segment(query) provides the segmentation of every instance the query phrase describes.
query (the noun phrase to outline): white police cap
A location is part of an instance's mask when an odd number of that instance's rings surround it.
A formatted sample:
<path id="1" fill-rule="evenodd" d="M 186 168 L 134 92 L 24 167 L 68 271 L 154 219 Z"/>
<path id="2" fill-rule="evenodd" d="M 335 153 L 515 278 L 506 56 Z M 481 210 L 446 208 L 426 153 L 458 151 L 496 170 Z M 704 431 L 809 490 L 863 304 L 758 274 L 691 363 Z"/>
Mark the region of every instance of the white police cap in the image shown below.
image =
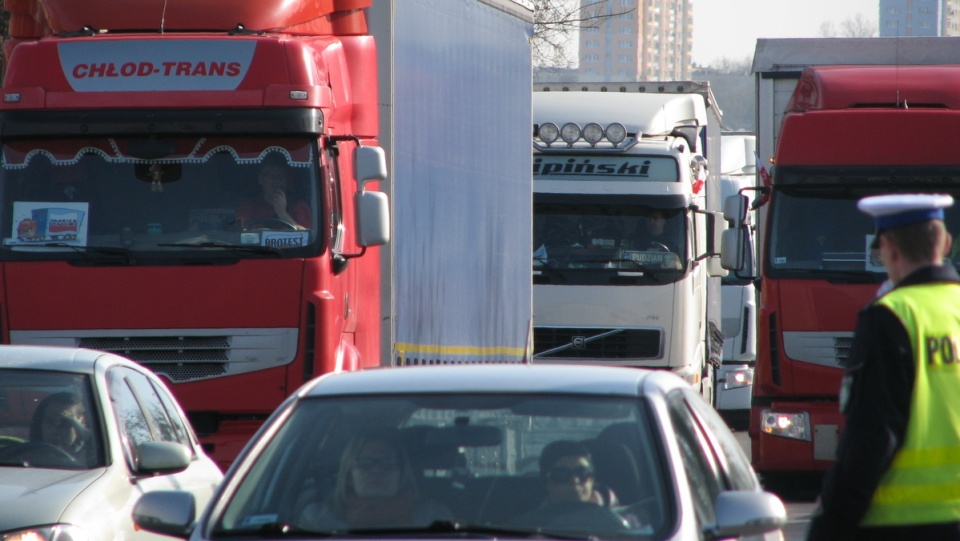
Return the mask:
<path id="1" fill-rule="evenodd" d="M 865 197 L 858 201 L 858 209 L 874 218 L 877 233 L 891 229 L 925 221 L 943 219 L 944 215 L 943 209 L 950 207 L 955 203 L 953 197 L 947 194 L 889 194 Z"/>

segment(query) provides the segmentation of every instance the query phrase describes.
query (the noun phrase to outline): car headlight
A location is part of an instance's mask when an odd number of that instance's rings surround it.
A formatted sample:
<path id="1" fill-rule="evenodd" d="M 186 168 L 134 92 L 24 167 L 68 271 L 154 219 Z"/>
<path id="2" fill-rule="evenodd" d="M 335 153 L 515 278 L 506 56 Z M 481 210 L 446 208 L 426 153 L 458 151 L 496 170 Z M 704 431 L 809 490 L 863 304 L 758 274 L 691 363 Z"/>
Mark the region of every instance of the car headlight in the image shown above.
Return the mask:
<path id="1" fill-rule="evenodd" d="M 805 412 L 779 412 L 771 410 L 763 410 L 761 414 L 761 431 L 767 434 L 783 437 L 807 441 L 811 440 L 809 424 L 809 415 Z"/>
<path id="2" fill-rule="evenodd" d="M 52 525 L 41 526 L 9 532 L 0 534 L 0 541 L 88 541 L 88 537 L 83 529 L 75 525 L 65 524 L 56 524 Z"/>
<path id="3" fill-rule="evenodd" d="M 753 384 L 753 376 L 754 372 L 752 368 L 748 367 L 742 367 L 730 371 L 725 374 L 724 389 L 729 390 L 749 386 Z"/>

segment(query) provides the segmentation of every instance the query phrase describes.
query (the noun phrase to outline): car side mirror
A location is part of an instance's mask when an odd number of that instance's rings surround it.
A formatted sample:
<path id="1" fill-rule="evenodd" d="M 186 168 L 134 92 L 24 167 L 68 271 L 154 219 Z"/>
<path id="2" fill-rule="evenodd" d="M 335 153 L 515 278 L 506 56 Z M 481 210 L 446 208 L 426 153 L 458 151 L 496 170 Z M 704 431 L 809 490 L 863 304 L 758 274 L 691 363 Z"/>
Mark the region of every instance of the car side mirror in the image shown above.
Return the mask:
<path id="1" fill-rule="evenodd" d="M 137 473 L 142 475 L 167 474 L 177 473 L 186 470 L 191 462 L 191 454 L 189 449 L 180 443 L 173 442 L 147 441 L 137 445 Z"/>
<path id="2" fill-rule="evenodd" d="M 194 495 L 186 491 L 167 490 L 145 492 L 137 501 L 132 512 L 132 519 L 136 526 L 143 530 L 154 533 L 185 539 L 189 538 L 196 518 L 196 501 Z"/>
<path id="3" fill-rule="evenodd" d="M 757 491 L 722 491 L 718 496 L 715 508 L 716 524 L 704 528 L 707 539 L 720 539 L 735 538 L 758 535 L 780 529 L 786 524 L 787 514 L 783 503 L 777 496 L 769 492 Z"/>

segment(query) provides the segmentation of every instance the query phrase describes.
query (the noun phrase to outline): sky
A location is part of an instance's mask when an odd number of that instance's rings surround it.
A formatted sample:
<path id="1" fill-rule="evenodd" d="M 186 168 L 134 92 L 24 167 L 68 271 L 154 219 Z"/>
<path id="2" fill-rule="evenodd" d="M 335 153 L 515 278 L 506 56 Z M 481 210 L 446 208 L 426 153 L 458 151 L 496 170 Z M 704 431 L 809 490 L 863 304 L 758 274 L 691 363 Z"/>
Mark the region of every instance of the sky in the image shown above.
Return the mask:
<path id="1" fill-rule="evenodd" d="M 859 13 L 876 26 L 879 15 L 879 0 L 693 0 L 694 28 L 693 63 L 701 65 L 710 65 L 716 60 L 724 57 L 736 61 L 753 57 L 757 38 L 819 37 L 822 22 L 829 21 L 839 31 L 844 20 L 851 19 Z"/>

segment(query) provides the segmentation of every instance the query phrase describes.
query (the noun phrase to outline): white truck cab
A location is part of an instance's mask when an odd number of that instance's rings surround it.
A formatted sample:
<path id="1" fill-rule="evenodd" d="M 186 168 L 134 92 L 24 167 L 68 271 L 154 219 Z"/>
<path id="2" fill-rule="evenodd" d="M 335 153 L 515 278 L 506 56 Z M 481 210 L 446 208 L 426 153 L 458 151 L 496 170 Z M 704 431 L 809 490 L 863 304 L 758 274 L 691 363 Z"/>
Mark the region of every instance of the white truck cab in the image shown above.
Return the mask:
<path id="1" fill-rule="evenodd" d="M 749 277 L 739 277 L 734 271 L 721 278 L 722 300 L 722 329 L 724 336 L 722 363 L 716 378 L 716 408 L 732 428 L 745 429 L 749 421 L 757 343 L 756 326 L 757 287 Z M 748 201 L 752 204 L 756 192 L 752 189 L 756 182 L 756 138 L 754 134 L 729 132 L 722 135 L 722 159 L 723 169 L 720 176 L 722 199 L 741 193 L 748 197 Z M 755 231 L 750 231 L 750 258 L 755 257 Z M 750 229 L 754 228 L 756 223 L 756 210 L 747 213 Z"/>
<path id="2" fill-rule="evenodd" d="M 588 363 L 670 369 L 698 387 L 712 404 L 714 367 L 720 366 L 722 343 L 720 308 L 720 288 L 719 235 L 726 225 L 720 212 L 720 113 L 707 82 L 565 83 L 538 85 L 533 94 L 534 127 L 533 150 L 534 208 L 533 275 L 534 287 L 534 362 Z"/>

